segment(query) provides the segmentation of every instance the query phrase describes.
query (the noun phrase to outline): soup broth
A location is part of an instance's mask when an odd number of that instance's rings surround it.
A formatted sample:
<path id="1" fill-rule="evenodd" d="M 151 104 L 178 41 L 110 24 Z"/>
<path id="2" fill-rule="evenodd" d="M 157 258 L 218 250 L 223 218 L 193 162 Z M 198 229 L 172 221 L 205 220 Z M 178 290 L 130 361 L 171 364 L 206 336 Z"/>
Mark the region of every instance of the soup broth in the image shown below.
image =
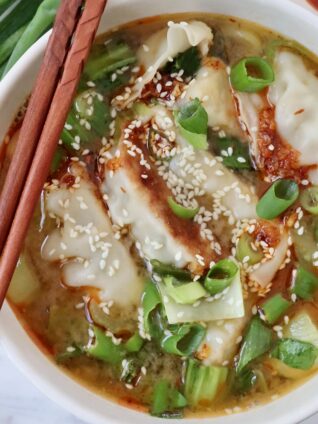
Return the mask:
<path id="1" fill-rule="evenodd" d="M 8 296 L 11 306 L 41 348 L 60 368 L 91 389 L 124 405 L 162 417 L 181 417 L 230 414 L 270 401 L 290 390 L 315 373 L 318 362 L 318 315 L 317 311 L 318 263 L 318 160 L 312 153 L 317 132 L 318 68 L 316 58 L 296 43 L 255 24 L 228 17 L 195 13 L 150 18 L 119 27 L 97 38 L 85 69 L 27 238 Z M 14 150 L 21 122 L 20 115 L 9 132 L 1 172 L 2 182 Z"/>

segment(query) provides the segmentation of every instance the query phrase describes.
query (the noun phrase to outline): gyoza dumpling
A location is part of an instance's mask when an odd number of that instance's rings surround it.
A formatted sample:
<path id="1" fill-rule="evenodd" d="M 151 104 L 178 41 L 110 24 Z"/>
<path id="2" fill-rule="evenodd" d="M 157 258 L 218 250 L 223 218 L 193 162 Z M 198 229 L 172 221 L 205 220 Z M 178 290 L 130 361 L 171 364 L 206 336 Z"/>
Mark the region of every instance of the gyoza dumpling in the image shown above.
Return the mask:
<path id="1" fill-rule="evenodd" d="M 188 23 L 186 22 L 177 23 L 169 22 L 168 27 L 152 35 L 138 51 L 137 55 L 139 62 L 143 67 L 145 72 L 135 85 L 132 96 L 130 97 L 129 102 L 139 96 L 144 86 L 153 79 L 157 71 L 165 65 L 169 61 L 192 46 L 198 46 L 202 55 L 206 55 L 212 42 L 213 36 L 211 29 L 205 23 L 198 21 L 192 21 Z"/>
<path id="2" fill-rule="evenodd" d="M 208 58 L 204 60 L 204 65 L 199 71 L 194 80 L 187 89 L 185 97 L 180 102 L 181 104 L 196 98 L 200 99 L 204 107 L 208 114 L 208 123 L 210 127 L 217 127 L 224 130 L 227 134 L 240 137 L 243 135 L 238 119 L 235 105 L 235 101 L 233 97 L 225 64 L 219 58 Z"/>
<path id="3" fill-rule="evenodd" d="M 290 146 L 300 153 L 299 160 L 300 166 L 309 165 L 318 165 L 318 154 L 314 154 L 318 149 L 318 77 L 305 64 L 303 59 L 299 56 L 293 53 L 285 51 L 281 51 L 276 55 L 274 64 L 275 74 L 275 81 L 269 90 L 269 99 L 275 107 L 275 118 L 278 132 L 282 138 L 290 144 Z M 311 179 L 313 183 L 318 183 L 318 170 L 311 172 Z"/>
<path id="4" fill-rule="evenodd" d="M 58 187 L 54 186 L 47 191 L 45 204 L 47 212 L 62 224 L 50 234 L 45 241 L 42 250 L 42 255 L 45 260 L 52 261 L 63 261 L 62 272 L 63 282 L 67 285 L 73 287 L 91 286 L 101 290 L 100 297 L 105 300 L 112 300 L 121 305 L 138 304 L 143 287 L 143 280 L 138 274 L 138 270 L 130 255 L 129 250 L 119 241 L 115 239 L 112 230 L 112 226 L 106 210 L 94 184 L 90 180 L 87 172 L 84 167 L 77 165 L 72 165 L 71 171 L 63 176 Z"/>

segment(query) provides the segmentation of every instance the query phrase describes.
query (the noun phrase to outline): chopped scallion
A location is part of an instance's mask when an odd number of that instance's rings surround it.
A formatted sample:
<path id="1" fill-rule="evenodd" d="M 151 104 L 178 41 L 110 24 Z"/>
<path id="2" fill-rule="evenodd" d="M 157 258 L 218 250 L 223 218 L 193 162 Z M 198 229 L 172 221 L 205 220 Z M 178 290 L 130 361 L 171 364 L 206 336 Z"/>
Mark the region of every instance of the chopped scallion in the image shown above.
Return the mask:
<path id="1" fill-rule="evenodd" d="M 284 298 L 281 294 L 276 294 L 265 302 L 262 306 L 262 309 L 266 318 L 266 319 L 269 324 L 274 324 L 287 310 L 291 305 L 291 302 L 290 302 Z"/>
<path id="2" fill-rule="evenodd" d="M 299 189 L 297 184 L 295 181 L 286 179 L 280 179 L 273 183 L 271 187 L 267 191 L 259 201 L 256 207 L 257 214 L 261 218 L 270 220 L 277 217 L 292 205 L 294 204 L 297 199 L 299 195 Z"/>
<path id="3" fill-rule="evenodd" d="M 182 304 L 193 304 L 200 299 L 206 296 L 207 292 L 199 282 L 181 282 L 172 276 L 165 276 L 164 281 L 168 295 L 176 302 Z"/>
<path id="4" fill-rule="evenodd" d="M 196 98 L 182 107 L 179 111 L 175 113 L 177 123 L 180 129 L 181 135 L 196 149 L 206 149 L 208 146 L 207 140 L 208 120 L 208 115 L 206 111 L 198 98 Z"/>
<path id="5" fill-rule="evenodd" d="M 230 77 L 231 83 L 234 89 L 241 92 L 256 92 L 260 91 L 271 84 L 274 81 L 275 77 L 273 69 L 269 63 L 264 59 L 260 57 L 249 57 L 241 60 L 235 65 L 232 67 Z"/>
<path id="6" fill-rule="evenodd" d="M 252 236 L 246 233 L 244 233 L 240 238 L 237 245 L 236 250 L 236 259 L 242 263 L 244 261 L 248 261 L 246 262 L 250 265 L 254 265 L 260 262 L 264 256 L 262 252 L 261 252 L 259 248 L 253 248 L 253 244 L 254 240 Z"/>
<path id="7" fill-rule="evenodd" d="M 142 298 L 143 317 L 144 327 L 146 333 L 150 333 L 150 322 L 151 314 L 157 307 L 157 306 L 161 304 L 161 300 L 159 294 L 155 285 L 150 281 L 149 280 L 146 285 Z"/>
<path id="8" fill-rule="evenodd" d="M 187 208 L 179 204 L 170 196 L 169 198 L 168 196 L 168 203 L 171 209 L 175 215 L 181 218 L 191 220 L 189 219 L 193 219 L 198 212 L 199 211 L 199 207 L 193 208 Z"/>
<path id="9" fill-rule="evenodd" d="M 162 349 L 166 352 L 172 354 L 182 356 L 189 356 L 195 353 L 198 349 L 202 342 L 204 338 L 206 333 L 206 329 L 202 325 L 198 324 L 185 324 L 180 326 L 170 326 L 168 330 L 172 334 L 165 335 L 161 342 Z"/>
<path id="10" fill-rule="evenodd" d="M 152 267 L 152 271 L 157 274 L 161 276 L 171 275 L 183 281 L 191 281 L 191 275 L 189 271 L 184 269 L 178 268 L 173 265 L 160 262 L 159 260 L 154 259 L 150 261 L 150 263 Z"/>
<path id="11" fill-rule="evenodd" d="M 236 263 L 229 259 L 224 259 L 220 261 L 210 269 L 204 281 L 204 285 L 206 289 L 210 294 L 214 295 L 223 291 L 228 287 L 229 287 L 234 280 L 236 276 L 239 271 L 239 268 Z"/>
<path id="12" fill-rule="evenodd" d="M 95 340 L 85 348 L 86 353 L 90 356 L 97 359 L 104 361 L 111 364 L 116 364 L 121 362 L 125 354 L 125 350 L 121 344 L 117 345 L 113 342 L 111 337 L 107 336 L 104 331 L 99 328 L 95 326 L 93 328 L 94 332 Z"/>
<path id="13" fill-rule="evenodd" d="M 318 186 L 313 186 L 302 191 L 300 195 L 300 201 L 301 205 L 305 210 L 314 215 L 318 215 Z"/>
<path id="14" fill-rule="evenodd" d="M 292 289 L 292 293 L 296 294 L 296 296 L 302 299 L 307 300 L 311 300 L 315 292 L 318 288 L 318 277 L 314 274 L 302 267 L 298 267 L 294 283 Z"/>

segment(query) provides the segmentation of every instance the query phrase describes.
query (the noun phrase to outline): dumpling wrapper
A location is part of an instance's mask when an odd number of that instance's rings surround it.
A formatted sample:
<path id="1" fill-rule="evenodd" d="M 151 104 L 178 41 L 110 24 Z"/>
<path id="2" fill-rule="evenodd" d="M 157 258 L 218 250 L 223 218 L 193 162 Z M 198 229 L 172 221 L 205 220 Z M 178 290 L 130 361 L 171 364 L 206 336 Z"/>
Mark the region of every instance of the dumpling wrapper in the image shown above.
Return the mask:
<path id="1" fill-rule="evenodd" d="M 259 268 L 249 274 L 251 280 L 257 282 L 260 286 L 264 288 L 268 286 L 273 279 L 275 275 L 284 261 L 285 260 L 288 248 L 288 233 L 282 233 L 281 239 L 278 245 L 275 250 L 273 257 L 265 263 L 261 264 Z"/>
<path id="2" fill-rule="evenodd" d="M 55 230 L 47 237 L 42 248 L 42 257 L 49 262 L 67 260 L 62 269 L 63 282 L 70 287 L 90 286 L 101 290 L 100 297 L 104 300 L 113 300 L 121 306 L 135 305 L 139 303 L 143 287 L 143 281 L 138 274 L 138 270 L 126 247 L 113 236 L 111 223 L 104 205 L 97 195 L 95 185 L 90 181 L 86 170 L 78 165 L 72 165 L 72 175 L 81 177 L 80 188 L 70 190 L 63 186 L 46 194 L 46 212 L 56 215 L 63 222 L 63 226 Z M 65 201 L 68 206 L 64 207 Z"/>
<path id="3" fill-rule="evenodd" d="M 213 37 L 212 30 L 205 23 L 198 21 L 192 21 L 190 22 L 183 22 L 179 23 L 169 22 L 168 27 L 153 34 L 149 39 L 145 41 L 144 47 L 142 47 L 138 50 L 137 55 L 140 64 L 144 67 L 145 71 L 144 75 L 136 83 L 133 89 L 132 95 L 129 99 L 129 102 L 135 99 L 141 94 L 143 87 L 153 79 L 159 69 L 166 65 L 170 58 L 173 58 L 191 47 L 198 46 L 203 57 L 208 53 L 209 47 L 212 43 Z"/>
<path id="4" fill-rule="evenodd" d="M 241 318 L 226 320 L 222 322 L 212 322 L 208 323 L 206 336 L 202 346 L 207 348 L 207 356 L 203 361 L 205 365 L 226 365 L 226 361 L 231 361 L 237 350 L 237 342 L 242 334 L 249 319 L 249 314 Z"/>
<path id="5" fill-rule="evenodd" d="M 163 282 L 158 284 L 161 295 L 164 300 L 164 306 L 169 324 L 173 324 L 189 322 L 206 321 L 213 321 L 217 320 L 239 318 L 244 317 L 244 304 L 241 281 L 239 272 L 230 286 L 227 292 L 218 299 L 214 299 L 213 301 L 202 300 L 199 306 L 195 307 L 192 305 L 185 305 L 176 303 L 168 294 Z"/>
<path id="6" fill-rule="evenodd" d="M 229 77 L 226 70 L 226 66 L 219 58 L 209 58 L 204 61 L 204 65 L 199 71 L 194 80 L 186 90 L 186 94 L 184 98 L 178 102 L 182 105 L 196 98 L 200 99 L 208 115 L 208 125 L 211 127 L 218 127 L 223 130 L 228 134 L 235 136 L 241 137 L 243 134 L 239 124 L 234 98 L 232 94 L 229 82 Z"/>
<path id="7" fill-rule="evenodd" d="M 286 141 L 296 150 L 300 152 L 300 165 L 318 165 L 318 79 L 311 70 L 307 68 L 302 58 L 295 54 L 286 51 L 282 51 L 275 55 L 274 67 L 275 73 L 275 81 L 269 89 L 269 99 L 276 108 L 275 114 L 278 131 L 285 141 Z M 310 176 L 313 183 L 318 183 L 318 169 L 311 172 Z"/>

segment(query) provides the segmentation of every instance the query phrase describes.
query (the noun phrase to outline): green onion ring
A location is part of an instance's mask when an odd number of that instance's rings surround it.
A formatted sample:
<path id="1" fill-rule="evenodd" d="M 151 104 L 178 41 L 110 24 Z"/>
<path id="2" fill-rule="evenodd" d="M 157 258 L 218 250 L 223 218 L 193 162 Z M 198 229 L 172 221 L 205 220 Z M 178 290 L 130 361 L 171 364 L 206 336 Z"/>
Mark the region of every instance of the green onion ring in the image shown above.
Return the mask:
<path id="1" fill-rule="evenodd" d="M 280 179 L 272 184 L 272 185 L 263 196 L 259 201 L 256 207 L 257 215 L 261 218 L 270 220 L 277 217 L 291 206 L 297 199 L 299 195 L 299 189 L 297 184 L 295 181 L 286 179 Z"/>
<path id="2" fill-rule="evenodd" d="M 241 60 L 235 65 L 231 69 L 230 77 L 231 83 L 234 89 L 241 92 L 256 92 L 260 91 L 271 84 L 274 81 L 275 77 L 273 69 L 269 63 L 264 59 L 260 57 L 249 57 Z M 248 67 L 253 67 L 260 75 L 260 77 L 255 77 L 249 74 L 249 71 Z"/>
<path id="3" fill-rule="evenodd" d="M 195 208 L 187 208 L 179 204 L 170 196 L 168 199 L 168 203 L 171 209 L 175 215 L 181 218 L 189 220 L 194 218 L 197 213 L 198 213 L 199 209 L 199 207 Z"/>
<path id="4" fill-rule="evenodd" d="M 168 295 L 176 302 L 180 304 L 193 304 L 200 299 L 206 296 L 207 292 L 199 282 L 188 282 L 184 283 L 180 282 L 172 276 L 168 276 L 164 278 L 165 287 L 166 285 Z"/>
<path id="5" fill-rule="evenodd" d="M 215 265 L 210 269 L 204 281 L 204 285 L 207 291 L 212 295 L 222 292 L 228 287 L 230 286 L 239 271 L 239 267 L 236 263 L 229 259 L 221 260 Z"/>

